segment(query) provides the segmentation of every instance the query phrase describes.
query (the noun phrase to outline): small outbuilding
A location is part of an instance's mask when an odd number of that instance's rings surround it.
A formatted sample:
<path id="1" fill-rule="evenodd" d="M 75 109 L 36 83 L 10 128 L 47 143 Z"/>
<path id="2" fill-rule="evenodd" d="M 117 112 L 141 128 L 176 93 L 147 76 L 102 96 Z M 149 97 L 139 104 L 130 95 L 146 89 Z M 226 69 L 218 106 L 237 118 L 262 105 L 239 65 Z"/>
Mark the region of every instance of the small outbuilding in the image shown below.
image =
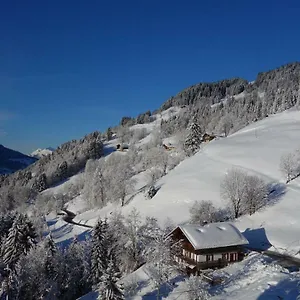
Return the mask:
<path id="1" fill-rule="evenodd" d="M 129 148 L 129 146 L 125 144 L 117 144 L 116 147 L 117 150 L 120 151 L 128 150 Z"/>
<path id="2" fill-rule="evenodd" d="M 201 140 L 203 142 L 207 142 L 211 141 L 216 138 L 216 136 L 212 134 L 204 133 Z"/>

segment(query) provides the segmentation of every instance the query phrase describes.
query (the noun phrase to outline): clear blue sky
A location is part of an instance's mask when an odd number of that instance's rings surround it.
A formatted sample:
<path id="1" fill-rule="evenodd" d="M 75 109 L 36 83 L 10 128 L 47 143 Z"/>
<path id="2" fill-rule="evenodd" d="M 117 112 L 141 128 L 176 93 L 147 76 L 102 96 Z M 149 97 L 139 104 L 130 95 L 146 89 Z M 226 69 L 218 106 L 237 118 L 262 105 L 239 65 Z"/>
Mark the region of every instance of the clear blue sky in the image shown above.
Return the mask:
<path id="1" fill-rule="evenodd" d="M 212 81 L 237 76 L 253 80 L 258 72 L 276 67 L 289 62 L 300 60 L 300 1 L 268 1 L 180 0 L 162 0 L 68 1 L 64 0 L 38 1 L 1 1 L 0 13 L 0 144 L 28 153 L 38 147 L 56 146 L 71 139 L 80 137 L 95 130 L 103 130 L 118 123 L 123 115 L 134 116 L 143 111 L 156 109 L 168 98 L 188 86 L 201 81 Z"/>

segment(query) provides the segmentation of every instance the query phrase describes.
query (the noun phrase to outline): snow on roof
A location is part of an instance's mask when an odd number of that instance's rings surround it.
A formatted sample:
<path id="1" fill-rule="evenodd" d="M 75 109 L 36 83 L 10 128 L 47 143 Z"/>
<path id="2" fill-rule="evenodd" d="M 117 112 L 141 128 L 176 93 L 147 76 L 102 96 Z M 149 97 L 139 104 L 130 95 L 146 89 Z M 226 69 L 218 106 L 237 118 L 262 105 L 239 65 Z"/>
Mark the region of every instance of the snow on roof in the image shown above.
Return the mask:
<path id="1" fill-rule="evenodd" d="M 187 224 L 178 226 L 193 246 L 195 250 L 215 248 L 249 244 L 247 240 L 235 226 L 230 223 L 222 222 L 220 223 L 213 223 L 202 226 L 195 224 Z"/>

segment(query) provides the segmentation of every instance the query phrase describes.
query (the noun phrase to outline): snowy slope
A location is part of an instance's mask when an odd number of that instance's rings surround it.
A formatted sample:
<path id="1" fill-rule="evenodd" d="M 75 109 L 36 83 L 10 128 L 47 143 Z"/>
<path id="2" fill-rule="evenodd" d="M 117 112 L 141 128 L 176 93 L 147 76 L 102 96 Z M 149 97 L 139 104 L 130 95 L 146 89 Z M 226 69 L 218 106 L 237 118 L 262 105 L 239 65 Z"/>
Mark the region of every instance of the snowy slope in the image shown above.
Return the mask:
<path id="1" fill-rule="evenodd" d="M 251 300 L 255 299 L 262 300 L 280 299 L 291 300 L 295 300 L 299 294 L 298 288 L 299 280 L 299 276 L 297 273 L 289 271 L 272 262 L 268 257 L 253 253 L 243 261 L 229 266 L 223 269 L 215 271 L 213 274 L 225 279 L 224 283 L 218 286 L 209 288 L 209 291 L 212 296 L 210 300 L 222 300 L 226 299 L 235 300 Z M 187 299 L 188 288 L 183 281 L 178 283 L 177 287 L 173 291 L 169 293 L 166 299 L 171 300 L 183 300 Z"/>
<path id="2" fill-rule="evenodd" d="M 292 151 L 300 146 L 300 141 L 298 137 L 300 130 L 300 111 L 291 111 L 275 115 L 250 125 L 238 132 L 226 138 L 216 140 L 205 145 L 199 153 L 192 157 L 187 159 L 159 181 L 158 184 L 161 188 L 155 197 L 150 200 L 146 199 L 143 192 L 138 194 L 121 210 L 126 214 L 135 206 L 144 216 L 149 215 L 156 217 L 162 224 L 168 217 L 176 223 L 186 222 L 189 218 L 189 208 L 195 200 L 212 200 L 216 206 L 225 206 L 220 196 L 220 184 L 228 169 L 234 166 L 242 168 L 249 172 L 262 176 L 266 181 L 276 183 L 283 195 L 274 204 L 251 216 L 243 216 L 236 222 L 236 226 L 243 231 L 247 229 L 250 233 L 260 229 L 265 230 L 269 241 L 277 248 L 295 253 L 300 250 L 300 221 L 298 217 L 300 206 L 298 199 L 300 195 L 300 183 L 299 178 L 289 184 L 285 191 L 284 179 L 279 169 L 279 162 L 282 154 Z M 87 222 L 92 225 L 100 217 L 107 216 L 111 210 L 116 210 L 116 206 L 111 205 L 103 209 L 90 211 L 80 214 L 76 217 L 77 221 Z M 72 207 L 76 209 L 76 200 Z M 77 205 L 82 205 L 82 200 Z"/>
<path id="3" fill-rule="evenodd" d="M 240 218 L 236 223 L 240 230 L 264 228 L 267 233 L 267 237 L 274 246 L 289 251 L 296 252 L 300 250 L 300 222 L 299 217 L 300 204 L 299 200 L 300 192 L 300 179 L 291 182 L 285 191 L 284 180 L 279 169 L 279 162 L 282 154 L 292 151 L 300 146 L 299 134 L 300 130 L 300 111 L 291 111 L 275 115 L 253 124 L 227 138 L 216 140 L 204 146 L 199 153 L 183 162 L 166 176 L 160 180 L 161 189 L 153 199 L 146 201 L 139 195 L 123 210 L 128 211 L 134 206 L 145 215 L 151 215 L 157 217 L 162 223 L 167 216 L 179 223 L 187 221 L 189 217 L 189 206 L 196 200 L 212 200 L 216 206 L 223 206 L 224 204 L 220 197 L 220 184 L 227 170 L 234 166 L 259 175 L 269 182 L 277 183 L 278 193 L 284 193 L 277 203 L 253 215 Z"/>
<path id="4" fill-rule="evenodd" d="M 252 300 L 256 299 L 261 300 L 269 300 L 276 299 L 295 300 L 299 294 L 299 274 L 283 268 L 264 255 L 252 253 L 241 262 L 230 265 L 225 268 L 214 271 L 213 276 L 221 278 L 224 280 L 222 284 L 215 286 L 206 285 L 206 287 L 211 296 L 209 299 L 214 300 L 223 300 L 227 299 L 234 300 Z M 146 299 L 153 300 L 157 299 L 157 290 L 153 285 L 147 271 L 147 265 L 145 265 L 134 272 L 126 276 L 119 281 L 121 283 L 132 288 L 131 293 L 125 298 L 128 300 L 142 300 Z M 174 300 L 187 300 L 191 289 L 185 283 L 187 277 L 175 275 L 170 281 L 170 285 L 162 285 L 160 288 L 160 295 L 159 299 Z M 99 294 L 94 291 L 80 298 L 82 300 L 96 300 Z"/>
<path id="5" fill-rule="evenodd" d="M 204 145 L 199 153 L 192 157 L 187 159 L 170 172 L 157 183 L 160 189 L 156 196 L 150 200 L 145 197 L 143 193 L 138 193 L 129 204 L 122 208 L 118 205 L 108 205 L 101 209 L 96 209 L 83 212 L 84 208 L 84 200 L 81 195 L 70 202 L 68 208 L 78 213 L 74 220 L 83 224 L 94 225 L 99 217 L 106 217 L 115 209 L 121 210 L 125 215 L 135 207 L 145 216 L 154 216 L 163 224 L 168 217 L 178 224 L 188 221 L 189 217 L 189 208 L 195 200 L 212 200 L 216 206 L 221 207 L 225 205 L 220 196 L 220 183 L 229 168 L 238 167 L 250 173 L 258 175 L 276 186 L 279 196 L 271 205 L 251 216 L 243 216 L 234 223 L 245 235 L 253 246 L 263 246 L 263 243 L 270 242 L 276 250 L 286 252 L 295 255 L 300 249 L 300 221 L 299 217 L 300 205 L 300 179 L 297 179 L 286 186 L 282 175 L 279 169 L 280 158 L 282 154 L 293 151 L 300 146 L 299 134 L 300 130 L 300 111 L 290 111 L 268 117 L 261 121 L 253 123 L 242 130 L 226 138 L 220 138 Z M 213 299 L 275 299 L 279 296 L 289 299 L 295 299 L 299 278 L 278 266 L 271 264 L 266 258 L 256 254 L 239 263 L 230 266 L 223 270 L 230 280 L 223 285 L 219 291 L 212 290 Z M 68 224 L 61 220 L 56 220 L 50 227 L 55 233 L 55 240 L 60 243 L 65 244 L 75 235 L 84 238 L 88 232 L 86 228 Z M 155 300 L 155 294 L 150 281 L 144 278 L 145 273 L 132 275 L 143 275 L 141 280 L 143 288 L 136 295 L 129 299 L 151 299 L 150 294 Z M 173 291 L 169 291 L 165 298 L 172 300 L 186 299 L 184 291 L 186 287 L 182 281 L 177 282 Z M 88 297 L 83 299 L 94 299 L 98 295 L 92 292 Z M 141 174 L 140 187 L 144 183 Z"/>
<path id="6" fill-rule="evenodd" d="M 291 111 L 275 115 L 250 125 L 242 130 L 226 138 L 215 140 L 204 146 L 200 152 L 193 157 L 187 159 L 159 181 L 158 185 L 162 187 L 153 199 L 147 200 L 143 193 L 137 194 L 129 204 L 122 209 L 126 215 L 134 206 L 145 216 L 150 215 L 156 217 L 162 224 L 168 217 L 176 223 L 186 222 L 189 218 L 189 208 L 195 200 L 212 200 L 216 206 L 225 206 L 220 196 L 220 183 L 229 168 L 238 167 L 262 177 L 268 182 L 277 184 L 278 194 L 282 193 L 282 196 L 277 198 L 274 204 L 251 216 L 243 216 L 234 224 L 242 231 L 247 230 L 247 238 L 263 239 L 262 243 L 267 239 L 278 250 L 287 251 L 295 255 L 300 249 L 300 222 L 299 218 L 300 204 L 299 198 L 300 194 L 300 179 L 291 182 L 285 190 L 284 179 L 279 169 L 279 162 L 282 154 L 292 151 L 300 146 L 299 134 L 300 130 L 300 111 Z M 93 224 L 98 217 L 107 216 L 109 210 L 105 209 L 87 212 L 75 218 Z M 262 232 L 266 232 L 266 239 Z M 112 205 L 109 209 L 115 209 Z M 93 221 L 89 222 L 90 217 Z"/>

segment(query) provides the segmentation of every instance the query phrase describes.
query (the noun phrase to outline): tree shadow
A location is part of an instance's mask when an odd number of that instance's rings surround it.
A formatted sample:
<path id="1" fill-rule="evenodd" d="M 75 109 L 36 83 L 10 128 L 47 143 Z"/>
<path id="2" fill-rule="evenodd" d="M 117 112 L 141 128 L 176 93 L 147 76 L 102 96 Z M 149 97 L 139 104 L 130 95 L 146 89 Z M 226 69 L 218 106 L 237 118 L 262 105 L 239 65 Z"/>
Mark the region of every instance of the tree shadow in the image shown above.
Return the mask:
<path id="1" fill-rule="evenodd" d="M 174 278 L 167 283 L 164 283 L 160 286 L 159 291 L 159 296 L 158 294 L 158 290 L 156 289 L 142 296 L 142 300 L 157 300 L 157 299 L 161 300 L 167 297 L 178 285 L 177 283 L 181 282 L 183 280 L 183 276 L 182 275 L 178 275 L 178 276 Z"/>
<path id="2" fill-rule="evenodd" d="M 249 249 L 263 251 L 268 250 L 272 245 L 269 241 L 266 234 L 265 228 L 261 227 L 262 228 L 252 229 L 248 228 L 242 233 L 249 243 L 249 245 L 245 246 Z"/>
<path id="3" fill-rule="evenodd" d="M 54 228 L 52 231 L 51 229 L 51 233 L 52 237 L 56 239 L 62 237 L 62 236 L 71 232 L 73 228 L 73 225 L 67 223 L 61 226 L 62 227 Z"/>
<path id="4" fill-rule="evenodd" d="M 114 146 L 110 146 L 104 145 L 103 150 L 103 156 L 106 156 L 116 151 L 116 148 Z"/>
<path id="5" fill-rule="evenodd" d="M 274 284 L 271 282 L 268 283 L 269 287 L 265 290 L 263 292 L 257 299 L 258 300 L 271 300 L 275 299 L 282 300 L 295 300 L 299 294 L 298 287 L 298 280 L 285 279 L 281 281 L 280 281 L 276 283 L 276 281 Z"/>
<path id="6" fill-rule="evenodd" d="M 85 231 L 80 234 L 70 238 L 56 243 L 57 247 L 62 248 L 60 249 L 65 249 L 69 247 L 72 242 L 76 239 L 79 242 L 81 242 L 89 240 L 91 236 L 91 232 L 89 231 Z"/>
<path id="7" fill-rule="evenodd" d="M 51 219 L 46 221 L 47 225 L 48 226 L 52 226 L 57 223 L 57 221 L 60 219 L 58 218 L 53 218 L 55 219 Z"/>
<path id="8" fill-rule="evenodd" d="M 267 205 L 273 205 L 279 202 L 284 195 L 285 195 L 286 191 L 287 188 L 285 184 L 276 182 L 275 182 L 268 184 L 267 188 L 268 192 L 267 201 Z"/>

